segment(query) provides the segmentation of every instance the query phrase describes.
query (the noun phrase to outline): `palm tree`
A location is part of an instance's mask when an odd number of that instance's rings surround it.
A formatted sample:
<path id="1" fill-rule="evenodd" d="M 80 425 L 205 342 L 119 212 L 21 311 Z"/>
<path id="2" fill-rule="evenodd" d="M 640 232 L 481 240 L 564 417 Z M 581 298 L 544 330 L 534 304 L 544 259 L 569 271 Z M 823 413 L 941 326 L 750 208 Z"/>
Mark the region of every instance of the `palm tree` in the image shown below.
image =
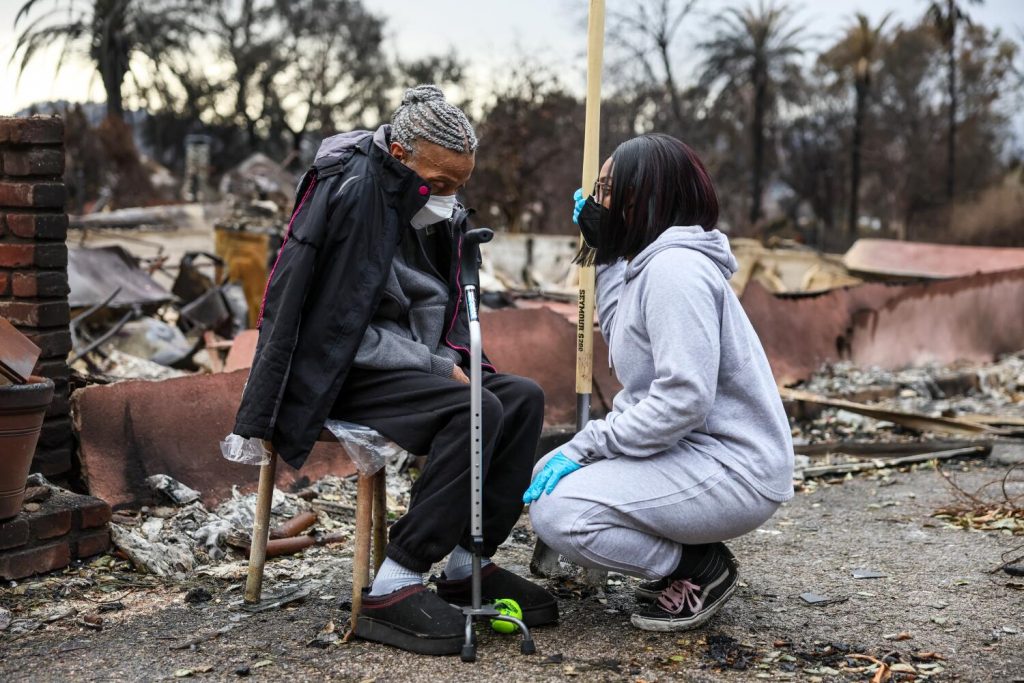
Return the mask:
<path id="1" fill-rule="evenodd" d="M 14 28 L 23 27 L 17 38 L 11 61 L 19 63 L 19 79 L 27 66 L 40 51 L 56 44 L 61 44 L 57 67 L 58 72 L 69 56 L 78 50 L 91 60 L 99 73 L 107 99 L 107 115 L 123 120 L 124 109 L 122 89 L 133 55 L 144 54 L 156 61 L 169 47 L 185 45 L 196 0 L 50 0 L 45 3 L 34 0 L 25 0 L 15 17 Z M 50 6 L 29 22 L 29 15 L 44 3 Z"/>
<path id="2" fill-rule="evenodd" d="M 765 168 L 765 141 L 768 118 L 773 115 L 780 100 L 795 97 L 793 85 L 799 81 L 799 66 L 795 59 L 803 52 L 799 44 L 802 28 L 790 26 L 794 13 L 789 7 L 761 0 L 757 6 L 729 10 L 717 20 L 716 32 L 711 39 L 700 45 L 705 52 L 703 86 L 721 84 L 723 93 L 752 89 L 753 107 L 750 134 L 752 156 L 750 224 L 756 224 L 761 217 Z"/>
<path id="3" fill-rule="evenodd" d="M 957 29 L 961 22 L 970 23 L 970 18 L 961 4 L 955 0 L 937 0 L 930 3 L 926 16 L 934 27 L 947 53 L 948 89 L 949 104 L 948 111 L 947 164 L 947 197 L 952 201 L 955 191 L 955 176 L 957 116 L 958 97 L 956 80 L 957 76 L 956 61 Z M 984 0 L 965 0 L 970 4 L 980 5 Z"/>
<path id="4" fill-rule="evenodd" d="M 850 194 L 846 237 L 850 238 L 856 235 L 859 210 L 859 190 L 861 178 L 861 161 L 867 105 L 870 96 L 873 72 L 886 40 L 885 27 L 892 15 L 888 12 L 874 27 L 865 13 L 857 13 L 842 40 L 822 56 L 822 61 L 842 76 L 852 78 L 855 94 L 854 124 L 851 148 Z"/>

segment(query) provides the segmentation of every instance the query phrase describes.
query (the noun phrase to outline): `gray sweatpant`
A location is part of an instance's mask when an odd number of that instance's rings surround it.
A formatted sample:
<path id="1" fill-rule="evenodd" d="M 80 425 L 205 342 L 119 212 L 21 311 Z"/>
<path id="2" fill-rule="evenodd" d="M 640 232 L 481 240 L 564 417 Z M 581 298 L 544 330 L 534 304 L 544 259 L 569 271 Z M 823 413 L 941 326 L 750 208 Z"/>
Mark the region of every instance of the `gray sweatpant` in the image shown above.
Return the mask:
<path id="1" fill-rule="evenodd" d="M 649 579 L 661 579 L 676 569 L 685 545 L 724 541 L 754 530 L 773 515 L 780 504 L 765 497 L 715 459 L 697 450 L 675 450 L 645 458 L 623 457 L 597 461 L 564 477 L 551 494 L 544 494 L 530 506 L 531 523 L 538 536 L 552 548 L 580 566 L 612 570 Z M 542 468 L 550 454 L 536 465 L 534 474 Z"/>

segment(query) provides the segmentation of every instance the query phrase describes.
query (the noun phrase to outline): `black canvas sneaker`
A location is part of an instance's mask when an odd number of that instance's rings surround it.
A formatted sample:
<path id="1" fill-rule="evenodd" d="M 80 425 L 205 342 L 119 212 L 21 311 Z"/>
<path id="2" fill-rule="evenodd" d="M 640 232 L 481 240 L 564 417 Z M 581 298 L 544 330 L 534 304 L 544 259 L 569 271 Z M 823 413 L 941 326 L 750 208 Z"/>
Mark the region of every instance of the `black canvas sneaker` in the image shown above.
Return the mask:
<path id="1" fill-rule="evenodd" d="M 730 561 L 720 545 L 715 543 L 689 574 L 693 578 L 674 578 L 679 575 L 674 572 L 667 585 L 652 604 L 643 607 L 631 616 L 631 623 L 639 629 L 651 631 L 682 631 L 694 629 L 704 624 L 715 615 L 735 592 L 738 582 L 738 572 L 736 564 Z"/>
<path id="2" fill-rule="evenodd" d="M 635 599 L 639 602 L 655 602 L 672 581 L 669 576 L 659 580 L 642 583 L 634 590 Z M 739 562 L 733 554 L 724 543 L 717 543 L 712 545 L 718 546 L 720 552 L 724 553 L 727 559 L 738 572 Z"/>

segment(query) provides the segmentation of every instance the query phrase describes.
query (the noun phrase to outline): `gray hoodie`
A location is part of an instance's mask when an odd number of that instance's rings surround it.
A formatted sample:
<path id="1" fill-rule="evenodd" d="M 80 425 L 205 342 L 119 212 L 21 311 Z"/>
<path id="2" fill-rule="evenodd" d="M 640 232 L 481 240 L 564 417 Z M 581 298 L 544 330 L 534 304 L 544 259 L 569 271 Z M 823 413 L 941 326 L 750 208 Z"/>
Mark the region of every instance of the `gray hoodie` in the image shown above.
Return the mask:
<path id="1" fill-rule="evenodd" d="M 421 230 L 414 230 L 411 225 L 402 226 L 402 239 L 397 248 L 379 305 L 362 340 L 353 363 L 355 367 L 380 370 L 416 370 L 451 378 L 454 366 L 460 361 L 459 352 L 444 342 L 443 336 L 446 326 L 446 308 L 449 302 L 449 285 L 445 275 L 437 271 L 437 265 L 431 257 L 441 230 L 451 230 L 450 224 L 440 223 Z M 390 141 L 390 126 L 382 126 L 376 132 L 357 131 L 335 135 L 323 141 L 316 156 L 315 165 L 324 166 L 336 163 L 357 144 L 372 135 L 374 144 L 387 151 Z M 344 184 L 338 192 L 346 190 Z"/>
<path id="2" fill-rule="evenodd" d="M 728 280 L 738 268 L 726 237 L 717 230 L 706 232 L 699 226 L 670 228 L 629 263 L 621 261 L 598 270 L 598 304 L 601 329 L 609 344 L 610 360 L 624 388 L 614 399 L 613 410 L 603 419 L 592 421 L 561 450 L 567 457 L 585 465 L 603 458 L 644 457 L 671 451 L 678 453 L 681 467 L 687 465 L 687 455 L 695 451 L 707 454 L 740 476 L 765 497 L 780 502 L 792 498 L 793 449 L 789 424 L 765 353 Z"/>

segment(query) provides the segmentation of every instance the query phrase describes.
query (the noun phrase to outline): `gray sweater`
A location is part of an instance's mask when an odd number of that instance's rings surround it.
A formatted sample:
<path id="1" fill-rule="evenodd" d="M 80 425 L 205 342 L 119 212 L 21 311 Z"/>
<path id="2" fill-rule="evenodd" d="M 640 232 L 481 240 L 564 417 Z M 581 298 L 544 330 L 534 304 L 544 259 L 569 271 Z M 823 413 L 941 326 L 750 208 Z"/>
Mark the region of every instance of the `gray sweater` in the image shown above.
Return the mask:
<path id="1" fill-rule="evenodd" d="M 624 388 L 614 399 L 613 410 L 603 419 L 592 421 L 560 450 L 574 461 L 586 464 L 603 458 L 644 457 L 674 450 L 684 466 L 689 453 L 700 452 L 713 457 L 771 500 L 784 501 L 792 497 L 793 449 L 789 424 L 763 348 L 727 280 L 738 268 L 726 237 L 717 230 L 706 232 L 698 227 L 672 227 L 629 263 L 621 261 L 598 270 L 598 303 L 601 328 L 610 348 L 610 360 Z"/>
<path id="2" fill-rule="evenodd" d="M 433 259 L 435 251 L 434 240 L 445 238 L 437 233 L 448 228 L 448 223 L 442 222 L 420 230 L 407 226 L 395 255 L 380 304 L 360 345 L 354 363 L 356 367 L 381 370 L 416 370 L 451 378 L 455 364 L 461 359 L 459 353 L 444 343 L 445 313 L 449 298 L 449 284 Z"/>

